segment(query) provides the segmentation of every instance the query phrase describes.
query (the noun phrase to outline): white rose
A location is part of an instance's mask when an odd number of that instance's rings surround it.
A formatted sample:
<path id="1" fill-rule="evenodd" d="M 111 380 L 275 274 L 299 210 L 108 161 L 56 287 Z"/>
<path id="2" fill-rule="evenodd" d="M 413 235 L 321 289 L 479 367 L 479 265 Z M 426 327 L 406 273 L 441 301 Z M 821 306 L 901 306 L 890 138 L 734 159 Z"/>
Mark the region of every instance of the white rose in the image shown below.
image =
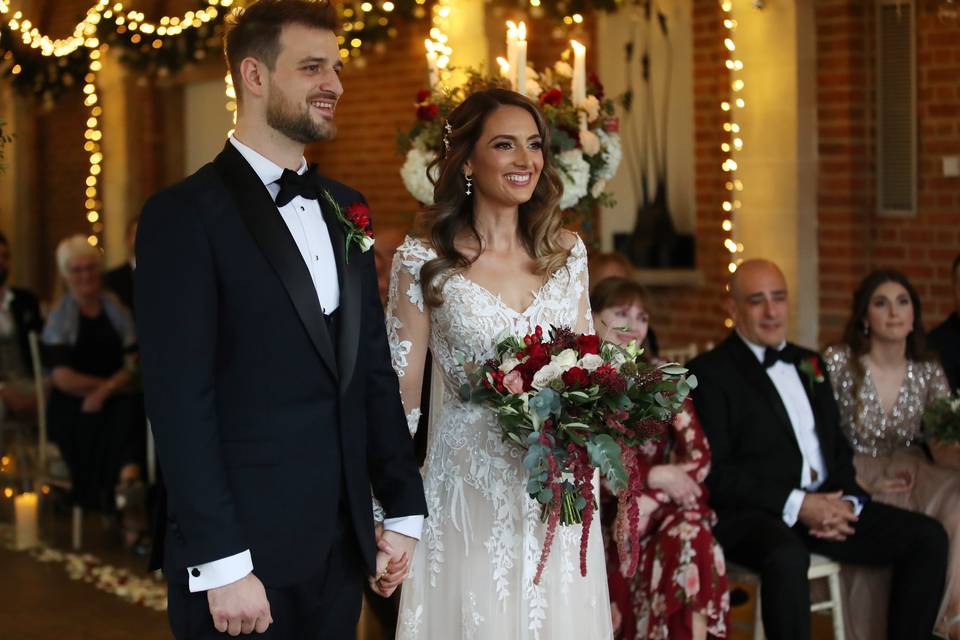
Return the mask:
<path id="1" fill-rule="evenodd" d="M 550 364 L 558 366 L 562 374 L 577 364 L 577 354 L 575 350 L 571 349 L 567 349 L 556 355 L 552 356 Z"/>
<path id="2" fill-rule="evenodd" d="M 542 92 L 542 88 L 535 78 L 528 77 L 525 84 L 525 92 L 526 96 L 534 100 L 538 99 Z"/>
<path id="3" fill-rule="evenodd" d="M 573 77 L 573 68 L 569 63 L 562 61 L 555 62 L 554 70 L 558 76 L 565 77 Z"/>
<path id="4" fill-rule="evenodd" d="M 580 109 L 586 112 L 588 121 L 593 123 L 600 116 L 600 102 L 597 97 L 593 95 L 588 95 L 578 106 Z"/>
<path id="5" fill-rule="evenodd" d="M 363 236 L 359 241 L 360 248 L 362 252 L 366 252 L 375 245 L 375 239 L 371 237 Z"/>
<path id="6" fill-rule="evenodd" d="M 587 156 L 593 156 L 600 152 L 601 148 L 601 143 L 599 137 L 594 133 L 588 130 L 581 130 L 579 133 L 579 139 L 581 147 Z"/>
<path id="7" fill-rule="evenodd" d="M 604 361 L 602 357 L 596 354 L 589 354 L 581 358 L 577 364 L 577 366 L 589 372 L 594 371 L 604 364 Z"/>
<path id="8" fill-rule="evenodd" d="M 590 193 L 593 198 L 600 198 L 606 189 L 607 183 L 604 179 L 598 179 L 591 188 Z"/>
<path id="9" fill-rule="evenodd" d="M 507 358 L 500 364 L 499 370 L 505 374 L 511 372 L 514 368 L 520 364 L 519 360 L 515 358 Z"/>
<path id="10" fill-rule="evenodd" d="M 541 390 L 545 388 L 554 380 L 562 374 L 561 368 L 552 362 L 543 367 L 535 373 L 531 383 L 532 387 L 538 390 Z"/>

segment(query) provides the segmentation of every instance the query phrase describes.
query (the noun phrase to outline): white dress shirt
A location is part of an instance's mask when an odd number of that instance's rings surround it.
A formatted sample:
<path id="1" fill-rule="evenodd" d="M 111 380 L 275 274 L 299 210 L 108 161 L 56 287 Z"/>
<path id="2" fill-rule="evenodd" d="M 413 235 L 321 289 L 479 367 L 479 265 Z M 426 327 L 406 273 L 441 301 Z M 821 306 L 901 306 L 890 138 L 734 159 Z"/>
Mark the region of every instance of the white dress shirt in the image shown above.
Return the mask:
<path id="1" fill-rule="evenodd" d="M 778 361 L 773 365 L 766 369 L 766 373 L 773 383 L 787 412 L 802 458 L 800 485 L 801 489 L 792 490 L 783 506 L 782 517 L 785 524 L 792 527 L 797 521 L 806 492 L 815 492 L 823 485 L 827 478 L 827 471 L 816 429 L 815 417 L 808 397 L 796 367 L 783 361 Z M 766 347 L 755 344 L 745 338 L 738 332 L 739 336 L 762 364 Z M 859 515 L 862 505 L 856 497 L 844 495 L 844 499 L 850 501 L 854 506 L 855 513 Z M 783 349 L 787 342 L 779 344 L 778 349 Z"/>
<path id="2" fill-rule="evenodd" d="M 318 201 L 297 196 L 288 203 L 278 209 L 298 248 L 310 273 L 321 306 L 325 314 L 330 314 L 339 307 L 340 292 L 332 243 Z M 203 591 L 224 586 L 241 579 L 253 571 L 253 563 L 250 551 L 246 550 L 232 556 L 187 568 L 190 592 Z M 283 168 L 238 140 L 235 136 L 231 135 L 229 140 L 251 166 L 274 200 L 281 189 L 276 181 L 280 179 Z M 424 515 L 384 519 L 384 528 L 419 540 L 422 534 Z M 301 159 L 301 164 L 297 172 L 302 175 L 307 169 L 306 159 Z"/>

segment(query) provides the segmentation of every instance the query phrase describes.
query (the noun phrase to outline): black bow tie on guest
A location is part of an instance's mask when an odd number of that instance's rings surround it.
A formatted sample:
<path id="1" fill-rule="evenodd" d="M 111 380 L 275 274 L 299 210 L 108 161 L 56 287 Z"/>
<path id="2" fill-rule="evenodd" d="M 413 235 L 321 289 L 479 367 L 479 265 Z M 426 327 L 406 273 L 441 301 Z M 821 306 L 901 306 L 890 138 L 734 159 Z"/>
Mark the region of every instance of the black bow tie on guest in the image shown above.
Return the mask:
<path id="1" fill-rule="evenodd" d="M 784 348 L 779 350 L 774 348 L 768 347 L 765 349 L 763 363 L 764 368 L 768 369 L 776 364 L 779 360 L 789 364 L 796 364 L 797 354 L 795 347 L 793 345 L 787 344 Z"/>
<path id="2" fill-rule="evenodd" d="M 300 196 L 307 199 L 311 199 L 315 200 L 319 199 L 319 193 L 315 184 L 314 167 L 309 167 L 305 173 L 301 175 L 294 171 L 285 168 L 276 183 L 280 185 L 280 190 L 276 197 L 275 201 L 276 207 L 282 207 L 289 203 L 295 197 Z"/>

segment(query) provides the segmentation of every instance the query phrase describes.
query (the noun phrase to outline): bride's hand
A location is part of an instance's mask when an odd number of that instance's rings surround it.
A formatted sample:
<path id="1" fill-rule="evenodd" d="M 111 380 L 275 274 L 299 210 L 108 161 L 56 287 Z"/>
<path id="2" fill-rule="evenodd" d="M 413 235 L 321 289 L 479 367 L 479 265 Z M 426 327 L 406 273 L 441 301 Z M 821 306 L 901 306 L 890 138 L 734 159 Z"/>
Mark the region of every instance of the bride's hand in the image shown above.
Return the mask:
<path id="1" fill-rule="evenodd" d="M 406 577 L 409 571 L 409 567 L 417 541 L 413 538 L 391 531 L 387 530 L 378 535 L 378 546 L 379 550 L 376 560 L 377 575 L 369 577 L 370 588 L 381 597 L 390 597 Z"/>

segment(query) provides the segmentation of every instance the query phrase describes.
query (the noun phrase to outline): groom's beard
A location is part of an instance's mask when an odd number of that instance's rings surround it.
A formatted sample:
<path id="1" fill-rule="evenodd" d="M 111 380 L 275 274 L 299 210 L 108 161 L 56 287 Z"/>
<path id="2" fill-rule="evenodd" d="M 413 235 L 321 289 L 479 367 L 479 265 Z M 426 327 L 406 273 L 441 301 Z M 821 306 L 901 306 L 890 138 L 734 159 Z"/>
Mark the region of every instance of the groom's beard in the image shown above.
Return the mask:
<path id="1" fill-rule="evenodd" d="M 303 144 L 309 144 L 320 141 L 334 138 L 336 134 L 336 124 L 332 121 L 317 121 L 312 118 L 307 105 L 302 105 L 302 109 L 298 109 L 296 104 L 289 101 L 276 84 L 272 84 L 266 112 L 267 124 L 289 138 Z"/>

